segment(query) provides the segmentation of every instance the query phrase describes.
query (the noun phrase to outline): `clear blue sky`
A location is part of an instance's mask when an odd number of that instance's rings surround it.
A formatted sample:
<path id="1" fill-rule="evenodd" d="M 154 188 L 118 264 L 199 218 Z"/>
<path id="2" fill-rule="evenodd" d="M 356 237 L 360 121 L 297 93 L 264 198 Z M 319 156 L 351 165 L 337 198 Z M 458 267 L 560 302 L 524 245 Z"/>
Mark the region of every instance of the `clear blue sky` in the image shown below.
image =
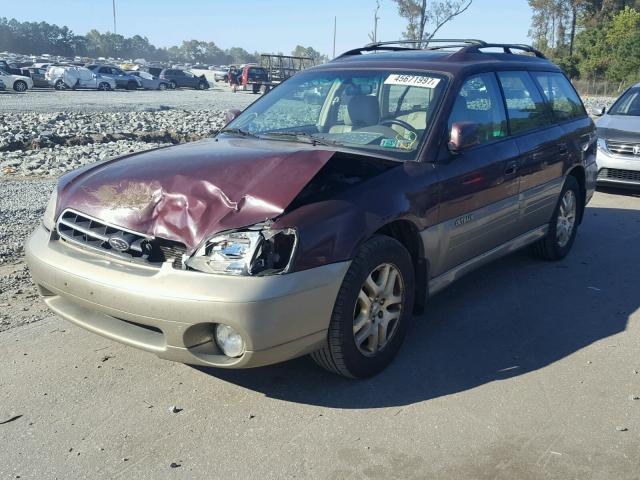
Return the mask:
<path id="1" fill-rule="evenodd" d="M 278 0 L 116 0 L 118 33 L 128 36 L 141 33 L 157 46 L 170 46 L 189 39 L 213 41 L 222 48 L 239 46 L 251 51 L 288 53 L 298 44 L 312 47 L 331 56 L 334 14 L 338 24 L 336 49 L 338 53 L 369 42 L 368 34 L 373 28 L 373 10 L 376 0 L 329 0 L 307 1 Z M 527 36 L 531 14 L 526 0 L 475 0 L 470 9 L 439 32 L 438 37 L 478 38 L 490 41 L 529 43 Z M 0 16 L 26 21 L 42 21 L 70 27 L 76 33 L 83 34 L 93 28 L 103 31 L 113 31 L 111 0 L 28 0 L 24 2 L 1 0 Z M 400 38 L 406 22 L 398 16 L 395 3 L 390 0 L 381 0 L 380 19 L 378 33 L 379 40 Z"/>

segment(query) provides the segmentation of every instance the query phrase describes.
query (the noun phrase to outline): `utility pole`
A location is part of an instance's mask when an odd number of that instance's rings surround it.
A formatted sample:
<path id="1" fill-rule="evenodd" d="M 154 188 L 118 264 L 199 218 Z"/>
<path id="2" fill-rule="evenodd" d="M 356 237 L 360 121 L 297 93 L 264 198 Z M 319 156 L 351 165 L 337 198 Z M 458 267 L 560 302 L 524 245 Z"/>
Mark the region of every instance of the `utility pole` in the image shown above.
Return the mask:
<path id="1" fill-rule="evenodd" d="M 374 24 L 373 39 L 373 43 L 377 43 L 377 34 L 378 22 L 380 18 L 378 14 L 380 7 L 380 1 L 376 0 L 376 7 L 374 15 Z"/>
<path id="2" fill-rule="evenodd" d="M 336 43 L 337 23 L 337 16 L 334 16 L 334 23 L 333 42 L 333 58 L 335 58 L 336 54 Z"/>
<path id="3" fill-rule="evenodd" d="M 116 23 L 116 11 L 115 0 L 112 0 L 113 16 L 113 24 L 114 34 L 117 34 Z"/>

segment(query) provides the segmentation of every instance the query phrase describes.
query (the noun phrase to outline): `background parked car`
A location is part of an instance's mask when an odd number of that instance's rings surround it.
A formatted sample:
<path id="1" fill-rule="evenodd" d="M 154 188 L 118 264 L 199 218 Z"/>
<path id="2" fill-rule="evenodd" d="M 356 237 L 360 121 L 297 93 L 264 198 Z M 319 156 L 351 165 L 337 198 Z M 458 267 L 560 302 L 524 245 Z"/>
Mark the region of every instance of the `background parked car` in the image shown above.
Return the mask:
<path id="1" fill-rule="evenodd" d="M 48 69 L 45 76 L 50 85 L 58 90 L 75 89 L 85 89 L 112 90 L 116 88 L 116 81 L 110 78 L 97 74 L 86 68 L 74 66 L 55 66 Z"/>
<path id="2" fill-rule="evenodd" d="M 214 71 L 213 76 L 214 74 L 214 80 L 217 82 L 221 81 L 223 82 L 227 82 L 227 76 L 228 70 L 226 69 L 222 69 L 221 67 L 217 67 Z"/>
<path id="3" fill-rule="evenodd" d="M 169 82 L 161 79 L 147 72 L 143 71 L 132 71 L 126 72 L 138 78 L 142 84 L 142 88 L 146 89 L 155 90 L 164 90 L 171 87 L 170 86 Z"/>
<path id="4" fill-rule="evenodd" d="M 101 76 L 113 79 L 116 83 L 116 88 L 124 88 L 130 90 L 134 90 L 142 87 L 142 84 L 138 77 L 133 76 L 117 67 L 106 65 L 88 65 L 87 68 L 93 72 L 101 75 Z"/>
<path id="5" fill-rule="evenodd" d="M 4 60 L 0 60 L 0 69 L 1 69 L 7 73 L 14 75 L 20 75 L 22 74 L 21 70 L 18 66 L 13 63 L 9 64 L 8 62 Z"/>
<path id="6" fill-rule="evenodd" d="M 144 67 L 140 68 L 140 71 L 145 71 L 149 73 L 155 77 L 160 77 L 160 75 L 164 68 L 163 67 L 151 66 L 146 66 L 148 67 Z"/>
<path id="7" fill-rule="evenodd" d="M 608 111 L 603 107 L 596 109 L 591 113 L 600 117 L 596 123 L 598 135 L 598 144 L 597 163 L 599 171 L 597 180 L 599 184 L 614 186 L 629 186 L 640 187 L 640 83 L 631 87 L 620 96 Z"/>
<path id="8" fill-rule="evenodd" d="M 244 90 L 251 90 L 255 94 L 259 93 L 261 87 L 269 82 L 269 77 L 266 69 L 255 65 L 246 65 L 242 68 L 242 72 L 240 82 Z"/>
<path id="9" fill-rule="evenodd" d="M 203 90 L 209 88 L 209 84 L 204 75 L 198 76 L 194 75 L 192 72 L 178 69 L 165 69 L 160 73 L 160 78 L 169 82 L 172 88 L 178 88 L 183 87 Z"/>
<path id="10" fill-rule="evenodd" d="M 29 89 L 33 88 L 33 82 L 31 78 L 20 75 L 14 75 L 9 73 L 4 70 L 0 69 L 0 79 L 5 85 L 6 89 L 12 89 L 17 92 L 24 92 Z"/>
<path id="11" fill-rule="evenodd" d="M 45 79 L 46 69 L 42 68 L 31 67 L 27 67 L 22 69 L 23 74 L 30 77 L 32 79 L 34 87 L 45 88 L 50 86 L 49 82 Z"/>

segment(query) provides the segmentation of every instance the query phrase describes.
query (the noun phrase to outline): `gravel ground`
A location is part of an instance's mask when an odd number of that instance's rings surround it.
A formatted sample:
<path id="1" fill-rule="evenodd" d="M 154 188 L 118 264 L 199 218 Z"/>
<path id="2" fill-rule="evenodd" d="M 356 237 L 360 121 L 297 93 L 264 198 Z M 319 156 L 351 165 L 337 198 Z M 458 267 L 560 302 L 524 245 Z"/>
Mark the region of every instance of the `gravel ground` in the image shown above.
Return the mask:
<path id="1" fill-rule="evenodd" d="M 227 87 L 217 83 L 213 88 L 203 91 L 183 89 L 179 90 L 153 91 L 135 91 L 117 90 L 108 92 L 96 91 L 58 91 L 47 89 L 37 89 L 21 94 L 10 92 L 0 92 L 0 112 L 31 112 L 48 113 L 61 110 L 61 105 L 65 111 L 92 112 L 116 111 L 133 112 L 152 110 L 156 110 L 161 106 L 186 110 L 241 108 L 256 100 L 257 96 L 247 92 L 232 93 Z"/>

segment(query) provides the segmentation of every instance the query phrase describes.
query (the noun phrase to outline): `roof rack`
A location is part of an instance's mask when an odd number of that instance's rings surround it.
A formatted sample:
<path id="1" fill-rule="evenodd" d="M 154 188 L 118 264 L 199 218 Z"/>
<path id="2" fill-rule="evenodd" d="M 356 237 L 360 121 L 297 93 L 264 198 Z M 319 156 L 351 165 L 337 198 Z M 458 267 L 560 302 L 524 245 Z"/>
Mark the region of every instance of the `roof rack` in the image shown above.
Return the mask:
<path id="1" fill-rule="evenodd" d="M 440 50 L 450 48 L 456 48 L 460 49 L 458 53 L 481 53 L 481 50 L 487 48 L 502 48 L 505 54 L 513 54 L 513 50 L 518 50 L 534 54 L 538 58 L 546 59 L 545 55 L 538 50 L 528 45 L 520 44 L 512 44 L 490 43 L 481 40 L 473 39 L 431 39 L 426 41 L 410 40 L 399 40 L 370 43 L 362 47 L 356 48 L 346 52 L 335 58 L 337 59 L 349 56 L 360 55 L 366 52 L 381 51 Z M 438 45 L 430 46 L 434 43 Z"/>

